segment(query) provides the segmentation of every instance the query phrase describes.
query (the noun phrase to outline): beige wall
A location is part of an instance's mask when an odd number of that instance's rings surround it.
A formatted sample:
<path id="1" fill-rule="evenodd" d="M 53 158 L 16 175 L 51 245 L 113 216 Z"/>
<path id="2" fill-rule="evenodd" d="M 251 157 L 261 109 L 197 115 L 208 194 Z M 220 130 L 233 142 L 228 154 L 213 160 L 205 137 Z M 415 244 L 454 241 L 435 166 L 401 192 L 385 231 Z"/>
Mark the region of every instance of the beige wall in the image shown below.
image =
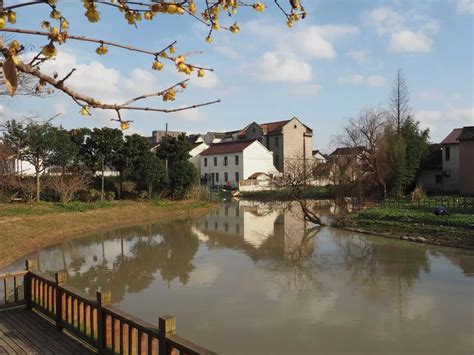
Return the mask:
<path id="1" fill-rule="evenodd" d="M 273 152 L 274 166 L 280 171 L 282 171 L 283 167 L 283 147 L 284 143 L 283 140 L 283 136 L 282 134 L 278 134 L 276 135 L 266 136 L 266 139 L 268 143 L 265 144 L 269 150 Z"/>
<path id="2" fill-rule="evenodd" d="M 443 175 L 443 191 L 452 192 L 459 191 L 459 168 L 460 164 L 459 157 L 459 144 L 451 144 L 443 146 L 442 160 L 443 172 L 449 172 L 449 176 Z M 446 161 L 446 147 L 450 147 L 450 159 Z"/>
<path id="3" fill-rule="evenodd" d="M 459 170 L 460 190 L 461 194 L 474 194 L 474 141 L 461 141 L 459 145 Z"/>
<path id="4" fill-rule="evenodd" d="M 294 118 L 284 126 L 282 131 L 284 136 L 283 149 L 283 157 L 284 161 L 283 172 L 285 172 L 285 167 L 286 161 L 297 158 L 303 158 L 304 155 L 308 159 L 312 158 L 312 137 L 303 137 L 306 132 L 306 127 L 298 120 Z"/>

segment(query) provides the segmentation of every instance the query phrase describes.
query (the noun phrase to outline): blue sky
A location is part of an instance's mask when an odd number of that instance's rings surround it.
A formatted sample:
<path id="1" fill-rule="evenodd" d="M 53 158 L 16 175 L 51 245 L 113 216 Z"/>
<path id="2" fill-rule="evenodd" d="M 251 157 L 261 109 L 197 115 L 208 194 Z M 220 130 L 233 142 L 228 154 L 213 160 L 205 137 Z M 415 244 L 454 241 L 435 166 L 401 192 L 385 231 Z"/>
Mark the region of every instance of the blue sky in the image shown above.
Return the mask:
<path id="1" fill-rule="evenodd" d="M 304 1 L 310 15 L 289 30 L 282 16 L 268 0 L 269 9 L 262 13 L 242 9 L 229 24 L 237 20 L 242 31 L 236 35 L 223 31 L 215 33 L 213 44 L 204 41 L 207 31 L 205 26 L 187 16 L 158 15 L 153 22 L 141 21 L 137 29 L 126 24 L 118 11 L 101 7 L 102 22 L 90 25 L 83 15 L 84 10 L 78 1 L 61 0 L 59 8 L 71 24 L 69 33 L 116 41 L 154 50 L 160 49 L 176 38 L 178 53 L 204 51 L 189 57 L 190 63 L 213 67 L 215 72 L 202 79 L 193 78 L 189 87 L 172 103 L 164 103 L 159 99 L 149 99 L 145 106 L 173 108 L 222 98 L 221 104 L 175 114 L 127 112 L 125 118 L 134 121 L 129 132 L 150 135 L 153 129 L 163 129 L 168 121 L 170 129 L 197 132 L 238 129 L 253 121 L 264 122 L 281 120 L 295 116 L 314 129 L 314 147 L 326 151 L 331 149 L 331 138 L 338 133 L 346 120 L 356 115 L 365 106 L 386 106 L 396 71 L 401 68 L 407 78 L 414 115 L 426 127 L 430 128 L 433 142 L 439 141 L 454 127 L 474 124 L 473 81 L 474 0 L 414 1 L 322 0 Z M 60 47 L 57 59 L 44 67 L 45 72 L 64 74 L 74 67 L 78 69 L 68 83 L 77 90 L 109 102 L 120 102 L 137 95 L 162 89 L 184 77 L 169 65 L 161 72 L 151 71 L 152 58 L 147 55 L 109 48 L 109 54 L 102 57 L 95 54 L 95 45 L 70 41 Z M 17 97 L 1 99 L 3 120 L 33 113 L 44 119 L 61 112 L 55 122 L 69 128 L 84 126 L 116 126 L 113 113 L 95 110 L 92 117 L 79 116 L 79 107 L 60 93 L 46 99 Z M 41 5 L 17 10 L 17 28 L 41 29 L 39 24 L 50 11 Z M 44 43 L 44 39 L 16 36 L 20 43 L 31 44 L 28 49 L 35 51 Z M 15 2 L 6 0 L 4 5 Z"/>

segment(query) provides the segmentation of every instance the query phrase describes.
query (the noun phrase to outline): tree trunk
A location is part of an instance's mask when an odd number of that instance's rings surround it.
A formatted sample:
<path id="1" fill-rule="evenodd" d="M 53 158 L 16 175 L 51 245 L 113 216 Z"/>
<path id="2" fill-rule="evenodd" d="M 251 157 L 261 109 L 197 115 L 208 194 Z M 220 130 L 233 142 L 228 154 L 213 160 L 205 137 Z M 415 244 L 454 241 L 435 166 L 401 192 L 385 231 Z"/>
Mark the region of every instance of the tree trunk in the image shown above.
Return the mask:
<path id="1" fill-rule="evenodd" d="M 104 159 L 102 159 L 101 174 L 101 201 L 105 200 L 104 199 L 105 182 L 104 175 L 104 169 L 105 171 L 104 163 Z"/>
<path id="2" fill-rule="evenodd" d="M 150 190 L 148 191 L 149 197 L 150 202 L 152 198 L 152 196 L 153 188 L 151 184 L 150 183 L 148 189 Z"/>
<path id="3" fill-rule="evenodd" d="M 40 201 L 40 171 L 39 167 L 35 167 L 36 175 L 36 202 L 39 203 Z"/>

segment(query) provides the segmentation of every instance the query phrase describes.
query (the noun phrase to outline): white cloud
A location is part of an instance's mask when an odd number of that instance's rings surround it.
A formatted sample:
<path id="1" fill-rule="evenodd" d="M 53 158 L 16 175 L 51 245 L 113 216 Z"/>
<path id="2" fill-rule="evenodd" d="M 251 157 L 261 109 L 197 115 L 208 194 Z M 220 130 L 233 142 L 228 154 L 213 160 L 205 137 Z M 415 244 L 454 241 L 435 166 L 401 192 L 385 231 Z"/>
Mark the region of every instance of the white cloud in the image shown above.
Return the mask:
<path id="1" fill-rule="evenodd" d="M 338 77 L 338 82 L 346 84 L 358 85 L 365 84 L 375 87 L 379 86 L 383 86 L 385 83 L 385 79 L 383 76 L 377 75 L 373 75 L 365 77 L 365 76 L 358 74 L 350 74 L 352 75 L 342 76 Z"/>
<path id="2" fill-rule="evenodd" d="M 431 137 L 435 142 L 439 141 L 450 132 L 453 128 L 471 125 L 474 125 L 474 107 L 466 108 L 449 108 L 445 110 L 420 110 L 415 113 L 415 118 L 420 121 L 422 127 L 429 128 L 431 133 L 436 133 Z"/>
<path id="3" fill-rule="evenodd" d="M 457 12 L 461 14 L 474 14 L 474 0 L 458 0 L 457 5 Z"/>
<path id="4" fill-rule="evenodd" d="M 206 71 L 204 77 L 198 78 L 195 76 L 191 77 L 191 83 L 196 86 L 202 88 L 209 89 L 217 87 L 219 85 L 220 81 L 215 73 L 216 72 Z"/>
<path id="5" fill-rule="evenodd" d="M 389 46 L 389 50 L 395 52 L 425 53 L 431 51 L 433 41 L 430 36 L 438 32 L 439 28 L 438 23 L 434 20 L 413 10 L 404 12 L 396 11 L 391 6 L 383 6 L 374 9 L 368 13 L 368 22 L 375 27 L 376 32 L 379 36 L 390 38 Z"/>
<path id="6" fill-rule="evenodd" d="M 414 32 L 410 30 L 404 30 L 392 34 L 390 42 L 389 49 L 394 52 L 430 52 L 431 50 L 432 41 L 425 33 L 421 32 Z"/>
<path id="7" fill-rule="evenodd" d="M 247 30 L 253 35 L 262 37 L 273 42 L 275 50 L 282 52 L 297 53 L 312 59 L 331 59 L 336 57 L 336 52 L 331 42 L 343 36 L 353 34 L 359 33 L 359 28 L 352 26 L 337 26 L 333 25 L 319 26 L 312 25 L 300 27 L 291 31 L 284 30 L 279 26 L 264 24 L 260 22 L 252 21 L 245 26 Z"/>
<path id="8" fill-rule="evenodd" d="M 359 74 L 351 74 L 353 75 L 343 76 L 339 77 L 338 80 L 340 83 L 351 84 L 361 84 L 363 83 L 365 79 L 364 76 L 363 76 Z"/>
<path id="9" fill-rule="evenodd" d="M 348 54 L 349 56 L 360 64 L 366 64 L 370 62 L 370 57 L 368 53 L 366 51 L 362 50 L 352 50 L 348 52 Z"/>
<path id="10" fill-rule="evenodd" d="M 250 74 L 263 81 L 276 82 L 302 83 L 310 81 L 312 76 L 312 69 L 310 64 L 303 60 L 302 60 L 291 54 L 274 52 L 266 52 L 262 57 L 257 60 L 258 61 L 248 68 Z"/>
<path id="11" fill-rule="evenodd" d="M 230 59 L 238 59 L 240 56 L 238 51 L 237 51 L 233 48 L 229 46 L 215 46 L 214 49 L 215 51 L 224 56 Z"/>
<path id="12" fill-rule="evenodd" d="M 368 76 L 367 79 L 367 84 L 370 86 L 378 87 L 379 86 L 383 86 L 385 83 L 385 78 L 382 76 L 378 75 L 374 75 L 372 76 Z"/>

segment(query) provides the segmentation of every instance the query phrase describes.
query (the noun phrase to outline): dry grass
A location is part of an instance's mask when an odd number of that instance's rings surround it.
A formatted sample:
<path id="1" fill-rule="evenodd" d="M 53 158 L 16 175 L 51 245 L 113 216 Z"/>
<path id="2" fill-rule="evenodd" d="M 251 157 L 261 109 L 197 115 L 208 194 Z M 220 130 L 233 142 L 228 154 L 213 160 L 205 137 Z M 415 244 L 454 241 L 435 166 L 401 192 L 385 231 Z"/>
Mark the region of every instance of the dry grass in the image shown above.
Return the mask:
<path id="1" fill-rule="evenodd" d="M 38 206 L 34 204 L 0 205 L 0 268 L 4 267 L 16 260 L 42 247 L 70 238 L 104 229 L 110 229 L 153 222 L 162 219 L 186 218 L 195 216 L 204 213 L 213 206 L 206 203 L 194 201 L 185 201 L 156 203 L 123 201 L 110 203 L 84 211 L 70 210 L 61 205 L 43 203 Z"/>

